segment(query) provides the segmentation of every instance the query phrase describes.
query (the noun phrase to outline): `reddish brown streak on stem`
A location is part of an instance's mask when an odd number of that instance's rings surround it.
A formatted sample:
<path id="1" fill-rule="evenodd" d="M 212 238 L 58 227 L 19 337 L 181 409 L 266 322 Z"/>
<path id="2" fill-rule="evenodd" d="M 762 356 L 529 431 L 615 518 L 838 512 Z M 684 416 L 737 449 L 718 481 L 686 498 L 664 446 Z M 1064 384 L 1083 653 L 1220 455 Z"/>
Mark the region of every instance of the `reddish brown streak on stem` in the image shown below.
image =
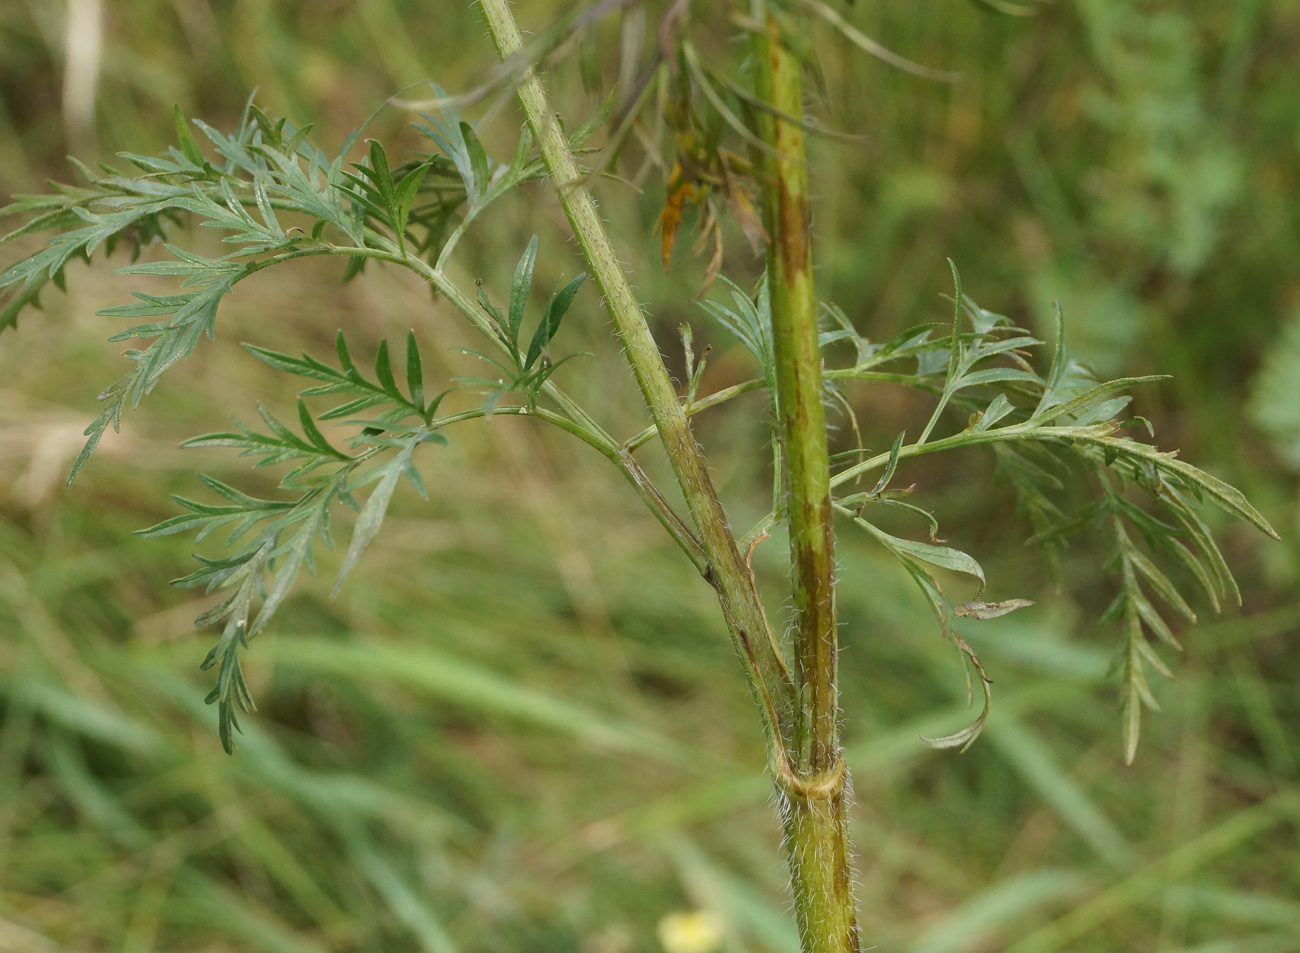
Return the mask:
<path id="1" fill-rule="evenodd" d="M 835 623 L 832 587 L 833 541 L 820 362 L 811 256 L 810 211 L 803 131 L 798 125 L 767 116 L 768 139 L 773 148 L 763 159 L 766 171 L 765 203 L 772 240 L 769 256 L 781 429 L 789 482 L 790 539 L 797 627 L 796 652 L 797 677 L 807 697 L 800 714 L 805 723 L 797 733 L 806 739 L 806 753 L 800 756 L 800 770 L 816 773 L 826 770 L 837 757 L 837 712 L 835 682 Z M 780 112 L 797 116 L 802 110 L 801 63 L 784 47 L 775 28 L 767 38 L 766 57 L 771 79 L 770 99 Z"/>
<path id="2" fill-rule="evenodd" d="M 759 51 L 763 65 L 759 91 L 775 109 L 758 120 L 767 146 L 759 160 L 764 172 L 764 210 L 771 240 L 768 263 L 780 431 L 784 455 L 792 568 L 791 585 L 796 622 L 795 663 L 799 705 L 796 711 L 794 761 L 773 766 L 787 811 L 784 819 L 803 953 L 842 953 L 859 950 L 845 814 L 847 772 L 838 748 L 833 530 L 815 291 L 811 257 L 809 186 L 802 128 L 779 117 L 803 115 L 802 63 L 789 49 L 775 20 L 770 20 Z"/>

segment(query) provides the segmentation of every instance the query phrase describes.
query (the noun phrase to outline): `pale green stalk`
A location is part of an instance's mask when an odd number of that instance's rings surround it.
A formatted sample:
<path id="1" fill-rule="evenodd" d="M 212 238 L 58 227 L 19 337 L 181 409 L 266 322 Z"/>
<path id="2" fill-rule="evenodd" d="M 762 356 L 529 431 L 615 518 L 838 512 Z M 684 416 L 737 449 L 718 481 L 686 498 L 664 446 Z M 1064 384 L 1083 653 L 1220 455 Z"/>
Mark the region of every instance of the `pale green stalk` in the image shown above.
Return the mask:
<path id="1" fill-rule="evenodd" d="M 599 288 L 678 481 L 706 557 L 705 578 L 715 587 L 732 638 L 760 701 L 766 733 L 775 752 L 786 750 L 785 727 L 795 702 L 791 677 L 760 603 L 750 568 L 739 550 L 711 480 L 704 457 L 691 432 L 687 418 L 639 304 L 618 261 L 594 203 L 536 73 L 529 67 L 521 73 L 516 91 L 570 224 Z M 506 0 L 482 0 L 481 6 L 502 60 L 517 55 L 524 45 Z"/>

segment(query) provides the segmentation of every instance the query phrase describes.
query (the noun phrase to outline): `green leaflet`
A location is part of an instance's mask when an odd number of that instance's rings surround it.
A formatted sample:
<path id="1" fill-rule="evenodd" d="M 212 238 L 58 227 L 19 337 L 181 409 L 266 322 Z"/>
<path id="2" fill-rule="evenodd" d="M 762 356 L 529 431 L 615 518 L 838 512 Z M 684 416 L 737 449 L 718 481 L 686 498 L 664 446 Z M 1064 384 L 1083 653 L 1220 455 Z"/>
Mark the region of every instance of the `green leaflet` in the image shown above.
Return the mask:
<path id="1" fill-rule="evenodd" d="M 422 429 L 398 442 L 398 451 L 381 464 L 373 468 L 360 480 L 349 486 L 349 491 L 357 489 L 360 485 L 378 479 L 378 484 L 368 498 L 357 519 L 351 540 L 331 593 L 332 597 L 337 595 L 343 583 L 378 532 L 400 478 L 404 475 L 422 496 L 428 498 L 423 482 L 412 462 L 412 455 L 416 447 L 429 435 Z"/>
<path id="2" fill-rule="evenodd" d="M 588 276 L 584 273 L 579 275 L 557 291 L 553 292 L 543 316 L 531 340 L 523 365 L 523 370 L 528 371 L 541 355 L 543 350 L 556 334 L 563 318 L 568 311 L 581 285 Z"/>
<path id="3" fill-rule="evenodd" d="M 538 237 L 533 235 L 516 266 L 512 280 L 509 303 L 509 319 L 506 325 L 506 338 L 516 359 L 519 360 L 518 335 L 521 327 L 527 300 L 531 287 L 538 247 Z"/>
<path id="4" fill-rule="evenodd" d="M 587 275 L 582 273 L 560 288 L 558 282 L 549 299 L 544 313 L 525 350 L 521 346 L 520 334 L 532 281 L 537 254 L 538 239 L 534 234 L 517 264 L 512 279 L 507 316 L 493 305 L 486 291 L 480 287 L 478 291 L 479 303 L 491 318 L 494 331 L 508 353 L 509 365 L 478 351 L 462 348 L 456 348 L 497 368 L 503 376 L 499 378 L 469 376 L 456 378 L 453 383 L 484 388 L 488 393 L 484 406 L 490 413 L 504 396 L 513 392 L 521 393 L 528 408 L 535 407 L 542 388 L 560 366 L 578 355 L 570 354 L 558 360 L 542 359 L 547 346 L 555 336 Z"/>

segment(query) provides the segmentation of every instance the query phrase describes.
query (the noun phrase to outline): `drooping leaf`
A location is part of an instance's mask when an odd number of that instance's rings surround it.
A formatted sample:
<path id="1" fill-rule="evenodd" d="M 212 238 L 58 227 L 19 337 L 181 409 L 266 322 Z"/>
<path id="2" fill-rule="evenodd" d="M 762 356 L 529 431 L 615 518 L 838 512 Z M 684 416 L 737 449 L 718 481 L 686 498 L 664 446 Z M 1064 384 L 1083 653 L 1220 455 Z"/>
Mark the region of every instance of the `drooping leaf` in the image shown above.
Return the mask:
<path id="1" fill-rule="evenodd" d="M 1227 512 L 1250 523 L 1275 540 L 1282 539 L 1268 521 L 1246 498 L 1240 490 L 1184 461 L 1165 456 L 1158 463 L 1159 468 L 1180 478 L 1191 488 L 1201 491 L 1213 499 L 1218 506 Z"/>
<path id="2" fill-rule="evenodd" d="M 178 296 L 160 297 L 136 293 L 141 303 L 105 310 L 99 314 L 131 317 L 172 315 L 169 321 L 135 326 L 122 334 L 155 338 L 144 350 L 128 350 L 125 355 L 133 361 L 133 367 L 98 396 L 106 407 L 85 430 L 87 440 L 74 462 L 67 479 L 70 485 L 93 453 L 107 428 L 119 429 L 122 412 L 128 406 L 135 408 L 144 396 L 151 392 L 167 369 L 191 353 L 204 336 L 212 337 L 218 306 L 223 298 L 246 272 L 242 269 L 199 290 Z"/>
<path id="3" fill-rule="evenodd" d="M 922 563 L 975 575 L 980 581 L 980 592 L 984 587 L 983 571 L 971 557 L 954 549 L 900 539 L 886 533 L 860 517 L 853 520 L 876 539 L 904 568 L 918 586 L 940 626 L 942 634 L 956 645 L 969 665 L 978 674 L 984 701 L 980 714 L 971 724 L 951 735 L 921 738 L 930 747 L 967 749 L 979 735 L 987 721 L 991 707 L 991 682 L 978 656 L 963 637 L 952 629 L 949 604 L 938 583 Z M 1005 606 L 1005 613 L 1017 609 L 1024 600 L 1009 600 L 1005 603 L 966 603 L 962 615 L 978 617 L 981 610 L 973 607 Z"/>
<path id="4" fill-rule="evenodd" d="M 1016 610 L 1034 605 L 1034 601 L 1018 598 L 995 602 L 970 602 L 953 607 L 954 616 L 967 617 L 984 620 L 1000 617 Z"/>
<path id="5" fill-rule="evenodd" d="M 957 637 L 963 652 L 976 670 L 983 696 L 980 713 L 976 719 L 962 729 L 948 735 L 935 737 L 921 735 L 921 739 L 927 746 L 937 749 L 957 748 L 961 752 L 966 751 L 980 735 L 988 720 L 991 710 L 991 682 L 978 657 L 963 640 Z"/>

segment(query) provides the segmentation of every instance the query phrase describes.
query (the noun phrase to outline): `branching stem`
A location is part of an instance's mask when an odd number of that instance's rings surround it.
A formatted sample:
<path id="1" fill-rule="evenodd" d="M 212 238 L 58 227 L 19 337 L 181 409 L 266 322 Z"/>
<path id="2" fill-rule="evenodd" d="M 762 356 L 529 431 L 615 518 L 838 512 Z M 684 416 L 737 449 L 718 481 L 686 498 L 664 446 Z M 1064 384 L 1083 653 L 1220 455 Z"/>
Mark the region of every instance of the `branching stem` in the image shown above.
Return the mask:
<path id="1" fill-rule="evenodd" d="M 1084 426 L 1057 426 L 1034 422 L 1026 422 L 980 431 L 966 431 L 924 444 L 909 444 L 901 447 L 897 455 L 900 460 L 921 455 L 965 447 L 1016 441 L 1064 441 L 1100 444 L 1119 443 L 1118 439 L 1108 440 L 1114 429 L 1110 424 L 1095 424 Z M 867 472 L 884 467 L 892 455 L 885 451 L 834 475 L 830 481 L 832 488 L 840 486 Z"/>
<path id="2" fill-rule="evenodd" d="M 495 414 L 530 415 L 546 421 L 579 438 L 615 464 L 659 522 L 701 573 L 707 569 L 707 560 L 699 539 L 681 519 L 637 463 L 594 419 L 550 380 L 543 384 L 543 391 L 565 411 L 563 415 L 541 408 L 497 407 Z M 325 255 L 371 258 L 405 266 L 429 283 L 481 332 L 504 351 L 505 347 L 484 314 L 444 273 L 401 249 L 378 233 L 366 236 L 372 241 L 382 241 L 385 247 L 358 247 L 322 244 L 296 249 L 256 262 L 257 267 L 248 269 L 250 274 L 268 265 L 298 258 Z M 459 421 L 489 416 L 487 411 L 477 409 L 439 418 L 439 428 Z"/>
<path id="3" fill-rule="evenodd" d="M 521 73 L 516 92 L 575 236 L 599 288 L 681 488 L 707 560 L 705 576 L 715 588 L 734 643 L 761 703 L 765 731 L 774 750 L 784 750 L 788 741 L 788 713 L 794 709 L 794 691 L 791 676 L 758 599 L 749 568 L 738 549 L 700 450 L 639 304 L 618 261 L 603 224 L 538 77 L 530 67 Z M 481 5 L 492 36 L 503 61 L 518 55 L 524 44 L 506 0 L 482 0 Z"/>
<path id="4" fill-rule="evenodd" d="M 854 380 L 904 384 L 938 395 L 942 390 L 910 374 L 862 371 L 853 368 L 825 369 L 822 374 L 824 380 Z M 768 386 L 765 379 L 755 378 L 725 388 L 693 402 L 684 410 L 689 417 L 743 395 Z M 656 428 L 651 425 L 623 443 L 627 450 L 634 450 L 652 440 L 657 434 Z"/>
<path id="5" fill-rule="evenodd" d="M 497 406 L 491 413 L 480 407 L 435 419 L 436 430 L 466 420 L 505 415 L 532 416 L 545 421 L 578 438 L 602 454 L 618 468 L 656 518 L 701 573 L 705 571 L 707 564 L 701 542 L 685 524 L 631 455 L 608 441 L 599 439 L 585 428 L 577 425 L 568 417 L 540 407 L 531 409 L 522 405 Z"/>

